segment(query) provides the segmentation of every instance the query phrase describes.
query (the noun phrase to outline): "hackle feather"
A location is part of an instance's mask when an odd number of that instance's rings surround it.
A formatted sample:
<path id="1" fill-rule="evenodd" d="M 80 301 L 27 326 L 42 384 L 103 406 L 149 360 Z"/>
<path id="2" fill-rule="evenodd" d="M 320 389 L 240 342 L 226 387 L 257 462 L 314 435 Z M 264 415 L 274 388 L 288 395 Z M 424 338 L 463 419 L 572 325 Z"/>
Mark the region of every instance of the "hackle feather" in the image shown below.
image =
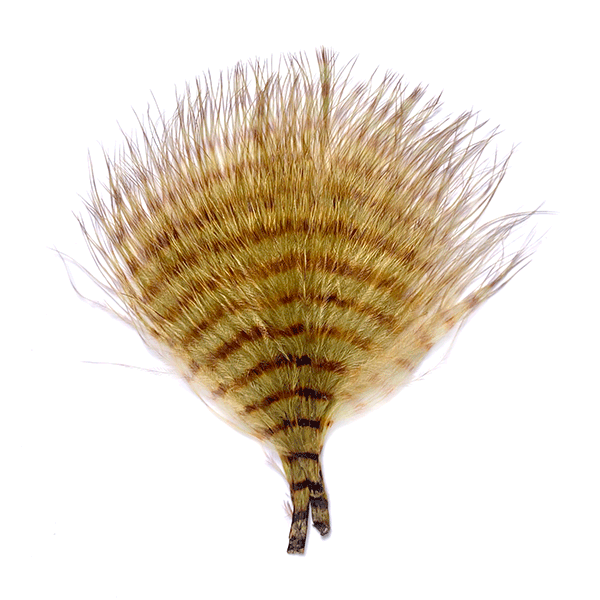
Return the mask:
<path id="1" fill-rule="evenodd" d="M 486 135 L 473 113 L 435 122 L 441 106 L 440 98 L 426 99 L 424 88 L 408 89 L 399 76 L 386 74 L 380 83 L 351 84 L 349 67 L 337 71 L 333 53 L 320 50 L 315 72 L 305 55 L 290 56 L 275 68 L 265 63 L 238 66 L 215 82 L 208 76 L 184 92 L 171 119 L 143 125 L 140 140 L 129 139 L 122 153 L 108 163 L 108 181 L 103 191 L 94 183 L 88 207 L 91 223 L 81 222 L 91 250 L 119 307 L 148 342 L 160 348 L 192 386 L 228 420 L 277 450 L 291 489 L 293 511 L 288 552 L 303 552 L 310 509 L 314 526 L 323 534 L 329 532 L 329 514 L 319 457 L 329 426 L 395 390 L 410 378 L 431 348 L 509 280 L 527 255 L 527 248 L 505 256 L 503 243 L 531 214 L 512 214 L 486 223 L 484 213 L 506 171 L 506 160 L 489 163 L 484 159 L 496 132 Z"/>

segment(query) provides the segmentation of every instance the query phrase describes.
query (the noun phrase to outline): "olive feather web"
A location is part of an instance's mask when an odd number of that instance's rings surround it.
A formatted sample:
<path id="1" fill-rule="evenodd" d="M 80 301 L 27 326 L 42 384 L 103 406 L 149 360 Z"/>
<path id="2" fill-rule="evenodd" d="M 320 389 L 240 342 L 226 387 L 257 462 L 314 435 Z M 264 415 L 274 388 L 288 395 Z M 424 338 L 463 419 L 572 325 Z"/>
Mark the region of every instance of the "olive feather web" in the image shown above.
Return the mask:
<path id="1" fill-rule="evenodd" d="M 267 63 L 241 64 L 215 82 L 208 75 L 180 97 L 173 118 L 143 125 L 140 139 L 128 139 L 123 151 L 108 163 L 108 183 L 101 189 L 93 182 L 88 221 L 80 219 L 91 251 L 123 316 L 175 366 L 195 391 L 231 423 L 277 450 L 290 487 L 293 508 L 288 553 L 303 553 L 310 511 L 313 524 L 323 536 L 330 530 L 328 504 L 319 458 L 330 425 L 370 405 L 408 380 L 432 347 L 508 281 L 528 254 L 527 244 L 510 256 L 504 253 L 505 240 L 531 213 L 512 214 L 486 222 L 482 218 L 506 170 L 506 161 L 485 161 L 484 154 L 496 132 L 484 135 L 473 113 L 435 122 L 441 105 L 438 97 L 426 101 L 423 88 L 408 90 L 399 76 L 386 74 L 379 83 L 351 84 L 349 65 L 336 72 L 334 53 L 319 49 L 315 68 L 304 55 L 288 56 L 275 67 Z"/>

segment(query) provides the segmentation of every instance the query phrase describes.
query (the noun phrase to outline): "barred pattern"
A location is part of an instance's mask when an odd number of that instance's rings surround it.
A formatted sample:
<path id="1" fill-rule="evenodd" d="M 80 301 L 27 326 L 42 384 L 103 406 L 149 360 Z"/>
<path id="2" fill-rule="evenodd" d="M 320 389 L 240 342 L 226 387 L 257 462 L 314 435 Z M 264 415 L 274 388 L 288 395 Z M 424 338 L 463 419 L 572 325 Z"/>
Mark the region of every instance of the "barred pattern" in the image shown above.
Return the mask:
<path id="1" fill-rule="evenodd" d="M 89 245 L 114 297 L 135 326 L 164 348 L 194 389 L 211 391 L 211 400 L 236 423 L 278 451 L 291 489 L 293 513 L 288 552 L 303 553 L 309 515 L 322 536 L 329 531 L 329 511 L 319 460 L 326 434 L 333 422 L 360 409 L 405 382 L 434 344 L 505 283 L 525 257 L 527 250 L 503 257 L 502 242 L 531 214 L 513 214 L 483 225 L 480 219 L 505 172 L 506 162 L 488 165 L 481 158 L 494 133 L 477 140 L 480 128 L 470 112 L 436 125 L 430 122 L 440 106 L 439 99 L 424 102 L 422 89 L 407 90 L 399 77 L 387 74 L 379 84 L 350 85 L 349 68 L 336 72 L 334 55 L 321 49 L 315 74 L 305 56 L 290 56 L 277 69 L 266 64 L 240 65 L 213 85 L 208 77 L 180 98 L 174 119 L 144 128 L 141 142 L 129 139 L 125 153 L 109 163 L 108 199 L 95 186 L 88 207 L 93 226 L 81 221 Z"/>

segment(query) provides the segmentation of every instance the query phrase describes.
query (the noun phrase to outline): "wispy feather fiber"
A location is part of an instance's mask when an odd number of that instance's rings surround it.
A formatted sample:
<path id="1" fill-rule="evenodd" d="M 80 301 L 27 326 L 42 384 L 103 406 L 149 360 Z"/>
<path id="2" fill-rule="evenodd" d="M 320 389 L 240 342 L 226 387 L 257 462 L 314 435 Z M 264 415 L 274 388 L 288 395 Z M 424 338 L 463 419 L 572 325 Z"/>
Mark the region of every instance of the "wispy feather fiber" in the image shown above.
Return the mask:
<path id="1" fill-rule="evenodd" d="M 129 139 L 122 154 L 108 161 L 108 184 L 101 190 L 95 184 L 88 207 L 92 223 L 83 226 L 90 248 L 126 318 L 152 343 L 160 347 L 194 388 L 233 422 L 278 451 L 290 486 L 294 510 L 288 552 L 303 552 L 310 506 L 313 523 L 323 535 L 329 531 L 329 512 L 319 459 L 328 427 L 341 417 L 352 414 L 393 391 L 412 375 L 432 346 L 500 288 L 523 261 L 526 249 L 506 257 L 502 249 L 509 234 L 531 215 L 513 214 L 486 223 L 483 215 L 505 172 L 506 161 L 487 163 L 482 159 L 495 133 L 484 135 L 472 112 L 436 122 L 440 99 L 425 100 L 423 89 L 407 90 L 400 77 L 388 74 L 378 83 L 352 84 L 349 67 L 336 71 L 334 54 L 321 49 L 314 68 L 304 55 L 290 56 L 275 68 L 264 63 L 238 67 L 214 81 L 207 77 L 180 97 L 174 118 L 144 125 L 140 140 Z"/>

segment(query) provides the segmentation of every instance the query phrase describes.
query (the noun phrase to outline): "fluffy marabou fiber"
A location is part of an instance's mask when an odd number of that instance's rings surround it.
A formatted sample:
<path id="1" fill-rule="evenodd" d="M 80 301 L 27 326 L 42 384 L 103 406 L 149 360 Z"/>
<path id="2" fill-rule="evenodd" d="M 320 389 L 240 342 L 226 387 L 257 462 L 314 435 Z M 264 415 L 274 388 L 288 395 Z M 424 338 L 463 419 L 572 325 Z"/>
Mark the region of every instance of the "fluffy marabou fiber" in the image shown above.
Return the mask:
<path id="1" fill-rule="evenodd" d="M 142 126 L 141 139 L 128 139 L 124 151 L 108 164 L 108 184 L 101 190 L 94 184 L 88 207 L 92 224 L 83 225 L 91 251 L 126 319 L 151 343 L 162 350 L 195 390 L 231 422 L 277 450 L 290 486 L 293 510 L 288 552 L 303 553 L 310 507 L 314 526 L 323 534 L 329 532 L 329 515 L 319 458 L 328 429 L 338 419 L 355 413 L 396 389 L 412 375 L 431 348 L 506 282 L 525 258 L 526 248 L 507 257 L 502 251 L 506 238 L 530 214 L 513 214 L 487 223 L 481 218 L 505 172 L 506 161 L 489 164 L 482 157 L 495 133 L 484 135 L 472 112 L 434 123 L 440 99 L 423 100 L 424 89 L 407 90 L 400 77 L 388 74 L 378 83 L 351 84 L 348 66 L 336 72 L 334 54 L 319 50 L 316 69 L 304 55 L 290 56 L 275 67 L 265 63 L 237 67 L 214 82 L 207 76 L 179 98 L 175 116 Z"/>

